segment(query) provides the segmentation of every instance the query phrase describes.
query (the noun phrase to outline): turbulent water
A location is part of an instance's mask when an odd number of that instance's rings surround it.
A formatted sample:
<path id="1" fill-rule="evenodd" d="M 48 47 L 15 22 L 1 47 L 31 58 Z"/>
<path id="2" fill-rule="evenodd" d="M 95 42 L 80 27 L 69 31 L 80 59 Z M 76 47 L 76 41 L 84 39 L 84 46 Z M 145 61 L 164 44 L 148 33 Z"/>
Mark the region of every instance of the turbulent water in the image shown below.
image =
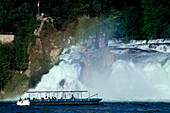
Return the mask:
<path id="1" fill-rule="evenodd" d="M 30 90 L 88 90 L 92 93 L 99 93 L 99 97 L 103 97 L 104 101 L 166 101 L 170 102 L 170 42 L 162 40 L 158 42 L 156 39 L 155 43 L 150 41 L 147 45 L 145 41 L 133 41 L 130 43 L 125 44 L 120 42 L 110 41 L 109 42 L 108 46 L 115 55 L 114 62 L 112 66 L 112 72 L 107 76 L 99 75 L 95 75 L 85 80 L 89 81 L 89 84 L 85 84 L 80 80 L 81 76 L 80 74 L 81 70 L 81 67 L 79 63 L 81 56 L 78 51 L 76 46 L 71 46 L 70 48 L 66 48 L 60 56 L 60 61 L 59 65 L 53 67 L 47 75 L 43 75 L 42 79 L 35 89 Z M 71 53 L 66 53 L 67 49 L 71 49 Z"/>

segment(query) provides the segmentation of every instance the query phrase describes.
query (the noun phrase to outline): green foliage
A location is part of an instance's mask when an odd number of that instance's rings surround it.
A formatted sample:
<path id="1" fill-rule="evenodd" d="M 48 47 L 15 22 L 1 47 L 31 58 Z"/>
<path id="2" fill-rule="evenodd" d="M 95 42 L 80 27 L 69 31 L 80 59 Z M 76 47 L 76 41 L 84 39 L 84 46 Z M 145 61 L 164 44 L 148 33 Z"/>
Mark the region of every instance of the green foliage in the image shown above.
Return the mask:
<path id="1" fill-rule="evenodd" d="M 133 39 L 140 39 L 142 38 L 141 33 L 141 21 L 142 23 L 141 17 L 142 19 L 141 12 L 135 7 L 130 6 L 128 7 L 123 9 L 122 14 L 123 12 L 122 16 L 123 14 L 123 20 L 122 18 L 123 22 L 122 20 L 123 28 L 124 33 L 125 31 L 126 37 Z"/>
<path id="2" fill-rule="evenodd" d="M 104 24 L 104 25 L 107 29 L 108 32 L 107 32 L 109 36 L 110 40 L 112 38 L 121 38 L 125 36 L 126 35 L 125 33 L 124 20 L 122 14 L 122 12 L 114 9 L 113 8 L 110 12 L 109 16 L 103 20 Z"/>
<path id="3" fill-rule="evenodd" d="M 169 37 L 169 28 L 168 30 L 169 21 L 168 16 L 169 18 L 169 1 L 167 0 L 156 1 L 152 0 L 149 1 L 145 0 L 128 1 L 126 0 L 113 0 L 115 1 L 107 0 L 102 1 L 100 0 L 93 0 L 89 1 L 85 0 L 57 0 L 59 1 L 51 0 L 46 1 L 42 0 L 38 0 L 40 1 L 40 12 L 45 13 L 45 16 L 49 16 L 53 17 L 54 21 L 54 26 L 59 29 L 63 29 L 64 30 L 69 23 L 72 22 L 78 18 L 82 17 L 84 15 L 88 15 L 91 17 L 98 17 L 106 19 L 111 17 L 115 14 L 119 17 L 119 22 L 116 21 L 114 25 L 115 19 L 108 23 L 112 23 L 112 28 L 116 30 L 111 30 L 109 34 L 115 37 L 142 38 L 143 33 L 147 37 Z M 32 22 L 31 25 L 35 25 L 31 19 L 35 18 L 37 10 L 37 1 L 32 0 L 28 1 L 24 0 L 20 2 L 14 1 L 10 5 L 11 1 L 2 0 L 0 3 L 0 32 L 7 32 L 11 31 L 15 33 L 24 37 L 26 37 L 23 35 L 28 33 L 24 31 L 29 31 L 27 22 Z M 13 26 L 6 26 L 7 23 Z M 115 13 L 119 12 L 118 14 Z"/>
<path id="4" fill-rule="evenodd" d="M 0 67 L 2 71 L 3 70 L 12 69 L 13 68 L 15 64 L 14 63 L 14 57 L 15 59 L 14 55 L 15 53 L 14 48 L 11 44 L 7 45 L 9 44 L 0 44 L 0 65 L 1 63 Z"/>
<path id="5" fill-rule="evenodd" d="M 51 23 L 45 21 L 43 26 L 42 29 L 41 34 L 40 32 L 41 36 L 39 37 L 45 37 L 50 34 L 54 32 L 54 28 L 52 27 Z"/>
<path id="6" fill-rule="evenodd" d="M 164 32 L 169 32 L 168 29 L 168 24 L 169 20 L 168 17 L 169 13 L 169 9 L 168 7 L 170 2 L 165 0 L 160 1 L 156 0 L 157 1 L 153 0 L 148 1 L 146 0 L 142 0 L 143 15 L 144 25 L 142 29 L 144 36 L 148 38 L 148 39 L 151 38 L 166 38 L 170 36 L 166 33 Z"/>
<path id="7" fill-rule="evenodd" d="M 14 82 L 13 77 L 15 74 L 8 73 L 12 70 L 19 71 L 24 71 L 27 69 L 28 65 L 28 56 L 27 52 L 28 46 L 31 41 L 35 40 L 35 36 L 33 36 L 33 32 L 37 24 L 36 19 L 33 12 L 32 12 L 30 3 L 22 2 L 19 3 L 21 4 L 16 4 L 16 1 L 13 1 L 12 4 L 8 3 L 11 0 L 7 1 L 3 0 L 5 1 L 0 1 L 0 33 L 12 32 L 15 35 L 14 42 L 9 44 L 0 44 L 0 89 L 3 89 L 6 84 L 10 81 Z"/>
<path id="8" fill-rule="evenodd" d="M 7 27 L 5 27 L 7 23 L 7 18 L 6 20 L 7 15 L 7 11 L 5 9 L 4 11 L 1 5 L 0 8 L 0 33 L 3 33 L 5 28 Z"/>
<path id="9" fill-rule="evenodd" d="M 96 17 L 97 18 L 91 18 L 88 16 L 84 16 L 80 18 L 79 17 L 78 22 L 79 22 L 77 26 L 75 34 L 76 38 L 76 40 L 77 42 L 81 40 L 88 40 L 90 35 L 91 36 L 97 35 L 101 32 L 105 32 L 107 30 L 103 23 L 100 19 Z"/>
<path id="10" fill-rule="evenodd" d="M 4 97 L 9 97 L 7 98 L 11 97 L 14 97 L 19 94 L 23 94 L 28 88 L 28 85 L 29 77 L 28 77 L 25 75 L 15 71 L 8 71 L 7 75 L 8 75 L 6 78 L 6 83 L 4 87 L 5 95 Z"/>
<path id="11" fill-rule="evenodd" d="M 3 88 L 5 83 L 6 83 L 6 73 L 8 70 L 12 70 L 13 69 L 15 65 L 14 60 L 15 56 L 13 55 L 15 54 L 14 49 L 12 45 L 2 44 L 0 44 L 0 88 Z"/>
<path id="12" fill-rule="evenodd" d="M 27 52 L 27 47 L 23 47 L 19 45 L 20 44 L 22 43 L 18 43 L 18 45 L 13 46 L 12 44 L 6 44 L 0 45 L 0 70 L 1 68 L 0 75 L 0 88 L 3 88 L 4 84 L 5 86 L 7 75 L 8 77 L 8 73 L 6 73 L 10 70 L 15 70 L 22 71 L 26 69 L 27 69 L 28 61 L 27 57 L 26 54 L 27 56 L 26 50 Z"/>
<path id="13" fill-rule="evenodd" d="M 37 70 L 34 69 L 34 71 L 32 71 L 33 76 L 31 76 L 29 83 L 29 88 L 35 88 L 38 82 L 40 81 L 43 74 L 47 74 L 48 73 L 50 68 L 52 68 L 52 67 L 49 63 L 48 65 L 48 61 L 45 61 L 41 62 L 41 68 L 40 66 L 41 70 L 39 69 Z M 38 61 L 35 65 L 34 63 L 34 67 L 37 63 L 38 68 L 39 66 Z M 37 69 L 37 67 L 35 68 Z"/>

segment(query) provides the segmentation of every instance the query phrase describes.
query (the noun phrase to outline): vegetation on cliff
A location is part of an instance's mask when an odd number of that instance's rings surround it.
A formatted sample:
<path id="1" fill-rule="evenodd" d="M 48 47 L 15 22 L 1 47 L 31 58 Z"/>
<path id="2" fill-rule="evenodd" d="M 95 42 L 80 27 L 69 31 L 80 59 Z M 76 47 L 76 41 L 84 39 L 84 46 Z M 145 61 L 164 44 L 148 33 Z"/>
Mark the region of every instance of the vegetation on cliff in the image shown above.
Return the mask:
<path id="1" fill-rule="evenodd" d="M 60 31 L 56 31 L 56 30 L 51 23 L 45 21 L 44 25 L 40 33 L 40 36 L 36 38 L 35 42 L 31 42 L 28 48 L 29 62 L 28 69 L 26 70 L 26 74 L 31 77 L 30 78 L 29 87 L 33 88 L 33 86 L 34 88 L 39 81 L 40 81 L 43 74 L 48 73 L 49 69 L 54 65 L 58 64 L 59 60 L 59 54 L 61 53 L 64 46 L 63 37 L 63 33 Z"/>
<path id="2" fill-rule="evenodd" d="M 120 0 L 93 0 L 89 1 L 85 0 L 59 0 L 57 1 L 53 0 L 43 1 L 45 0 L 40 0 L 40 12 L 44 13 L 46 17 L 47 16 L 51 16 L 54 20 L 54 26 L 51 26 L 51 23 L 45 22 L 39 37 L 33 35 L 34 30 L 39 26 L 39 22 L 36 18 L 37 12 L 37 1 L 33 0 L 23 0 L 18 2 L 18 0 L 10 1 L 12 0 L 0 0 L 0 33 L 3 34 L 11 32 L 16 36 L 14 42 L 7 44 L 0 44 L 0 86 L 1 94 L 12 92 L 13 91 L 17 94 L 25 91 L 29 87 L 34 87 L 40 79 L 43 73 L 47 73 L 49 69 L 54 63 L 50 62 L 56 62 L 54 57 L 56 57 L 63 50 L 61 49 L 68 40 L 74 40 L 73 36 L 78 40 L 89 38 L 85 36 L 87 36 L 96 34 L 100 31 L 104 31 L 108 33 L 108 38 L 146 39 L 159 38 L 169 38 L 170 35 L 169 16 L 170 11 L 169 10 L 170 1 L 166 0 L 138 0 L 134 1 Z M 21 86 L 25 87 L 19 93 Z M 57 49 L 61 50 L 56 53 Z M 20 82 L 22 84 L 16 84 Z"/>

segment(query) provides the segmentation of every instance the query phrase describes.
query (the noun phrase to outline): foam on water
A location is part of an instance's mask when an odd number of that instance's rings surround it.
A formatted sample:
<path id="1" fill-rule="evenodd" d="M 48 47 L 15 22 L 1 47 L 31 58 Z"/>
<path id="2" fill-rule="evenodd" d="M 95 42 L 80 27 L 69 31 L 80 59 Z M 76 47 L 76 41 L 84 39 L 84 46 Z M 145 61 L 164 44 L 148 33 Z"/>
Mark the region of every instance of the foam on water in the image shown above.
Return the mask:
<path id="1" fill-rule="evenodd" d="M 154 50 L 160 52 L 166 53 L 170 53 L 170 39 L 165 39 L 167 40 L 161 39 L 157 39 L 153 40 L 149 40 L 147 43 L 147 40 L 137 40 L 139 41 L 135 40 L 131 40 L 130 43 L 126 44 L 122 43 L 123 42 L 119 43 L 119 41 L 109 40 L 108 45 L 108 46 L 112 46 L 110 47 L 115 46 L 121 48 L 138 48 L 144 50 Z"/>

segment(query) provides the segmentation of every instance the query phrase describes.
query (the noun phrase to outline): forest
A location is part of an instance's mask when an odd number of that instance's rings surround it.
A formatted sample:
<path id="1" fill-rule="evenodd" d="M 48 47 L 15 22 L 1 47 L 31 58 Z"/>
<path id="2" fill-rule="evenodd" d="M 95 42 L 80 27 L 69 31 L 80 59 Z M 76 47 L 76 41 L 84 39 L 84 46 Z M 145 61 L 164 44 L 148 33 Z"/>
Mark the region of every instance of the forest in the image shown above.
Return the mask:
<path id="1" fill-rule="evenodd" d="M 169 8 L 170 4 L 170 0 L 107 0 L 56 0 L 0 0 L 0 34 L 6 34 L 10 32 L 16 36 L 14 42 L 7 44 L 0 44 L 0 89 L 3 89 L 6 83 L 14 79 L 14 75 L 19 76 L 23 76 L 19 72 L 27 70 L 28 64 L 28 55 L 27 51 L 29 43 L 35 40 L 36 36 L 33 34 L 35 29 L 38 25 L 38 22 L 36 18 L 38 11 L 37 3 L 39 2 L 40 13 L 44 13 L 46 17 L 52 17 L 54 20 L 54 27 L 58 30 L 64 31 L 67 27 L 68 24 L 75 21 L 79 18 L 85 15 L 89 16 L 90 18 L 97 17 L 101 20 L 102 24 L 100 25 L 106 27 L 109 33 L 109 38 L 115 38 L 138 39 L 136 40 L 145 39 L 170 38 L 170 27 L 169 22 L 170 12 Z M 24 80 L 29 78 L 25 77 Z"/>

